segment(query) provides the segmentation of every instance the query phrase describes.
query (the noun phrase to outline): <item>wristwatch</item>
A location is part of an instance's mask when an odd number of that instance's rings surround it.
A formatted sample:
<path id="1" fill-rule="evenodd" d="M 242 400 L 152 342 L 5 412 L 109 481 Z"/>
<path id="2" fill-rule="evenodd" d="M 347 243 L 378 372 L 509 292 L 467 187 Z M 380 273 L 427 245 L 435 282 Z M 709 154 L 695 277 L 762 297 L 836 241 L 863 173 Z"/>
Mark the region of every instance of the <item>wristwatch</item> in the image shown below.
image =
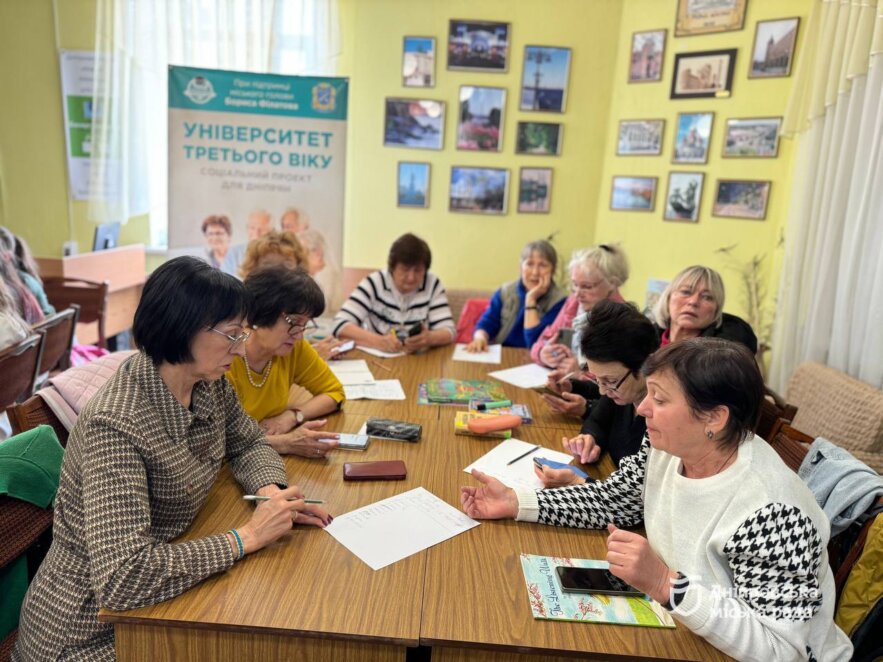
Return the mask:
<path id="1" fill-rule="evenodd" d="M 295 424 L 295 428 L 300 426 L 305 420 L 305 416 L 303 411 L 297 408 L 293 408 L 292 411 L 294 414 L 296 423 Z"/>

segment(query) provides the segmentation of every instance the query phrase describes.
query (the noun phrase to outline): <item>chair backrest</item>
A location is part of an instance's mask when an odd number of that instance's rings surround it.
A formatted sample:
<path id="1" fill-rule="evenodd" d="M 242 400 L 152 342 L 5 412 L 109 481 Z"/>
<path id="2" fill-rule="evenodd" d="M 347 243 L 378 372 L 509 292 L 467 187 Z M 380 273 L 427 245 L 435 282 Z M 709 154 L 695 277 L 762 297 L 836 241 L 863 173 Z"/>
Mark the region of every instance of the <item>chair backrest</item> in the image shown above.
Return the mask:
<path id="1" fill-rule="evenodd" d="M 769 441 L 773 432 L 773 428 L 781 421 L 788 423 L 792 422 L 797 412 L 797 407 L 788 403 L 777 393 L 765 385 L 765 396 L 762 403 L 757 423 L 755 427 L 755 433 L 762 438 Z"/>
<path id="2" fill-rule="evenodd" d="M 34 394 L 22 403 L 10 407 L 7 411 L 13 433 L 18 434 L 44 424 L 50 425 L 55 431 L 61 445 L 66 446 L 69 432 L 45 401 L 39 394 Z"/>
<path id="3" fill-rule="evenodd" d="M 814 438 L 792 427 L 789 420 L 778 419 L 771 429 L 770 437 L 767 441 L 793 471 L 797 472 L 812 443 Z"/>
<path id="4" fill-rule="evenodd" d="M 38 374 L 43 350 L 44 334 L 40 333 L 29 336 L 19 343 L 0 352 L 0 401 L 0 411 L 31 396 L 34 390 Z"/>
<path id="5" fill-rule="evenodd" d="M 84 323 L 98 322 L 98 343 L 100 347 L 106 348 L 105 321 L 109 285 L 108 281 L 99 282 L 80 279 L 66 278 L 46 278 L 44 282 L 44 289 L 51 304 L 58 310 L 63 310 L 76 303 L 80 308 L 78 321 Z"/>
<path id="6" fill-rule="evenodd" d="M 57 368 L 63 370 L 70 367 L 70 355 L 80 308 L 79 304 L 71 304 L 70 307 L 47 318 L 43 321 L 33 326 L 34 330 L 43 332 L 46 336 L 39 373 L 45 373 Z"/>

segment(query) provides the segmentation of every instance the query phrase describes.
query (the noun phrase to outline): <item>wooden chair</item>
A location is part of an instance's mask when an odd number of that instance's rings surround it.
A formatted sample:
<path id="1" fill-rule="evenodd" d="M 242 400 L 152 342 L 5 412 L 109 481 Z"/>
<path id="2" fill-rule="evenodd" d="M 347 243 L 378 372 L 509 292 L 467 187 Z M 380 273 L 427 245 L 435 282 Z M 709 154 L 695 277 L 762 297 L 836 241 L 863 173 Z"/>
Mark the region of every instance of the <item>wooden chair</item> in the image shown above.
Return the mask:
<path id="1" fill-rule="evenodd" d="M 83 323 L 98 322 L 98 345 L 103 348 L 107 347 L 105 328 L 105 320 L 109 285 L 108 281 L 99 282 L 72 278 L 46 278 L 44 282 L 44 289 L 51 304 L 58 310 L 69 308 L 73 304 L 79 305 L 80 309 L 78 322 Z"/>
<path id="2" fill-rule="evenodd" d="M 779 418 L 771 428 L 770 436 L 767 440 L 789 468 L 797 472 L 812 443 L 814 438 L 792 427 L 789 421 Z"/>
<path id="3" fill-rule="evenodd" d="M 80 308 L 79 304 L 72 304 L 70 307 L 47 318 L 43 321 L 33 326 L 35 331 L 43 332 L 46 337 L 39 372 L 41 374 L 49 372 L 55 369 L 66 370 L 70 365 L 70 355 L 79 314 Z"/>
<path id="4" fill-rule="evenodd" d="M 41 362 L 45 334 L 37 333 L 26 338 L 19 343 L 0 352 L 0 373 L 3 377 L 0 381 L 0 411 L 31 396 L 34 390 Z"/>
<path id="5" fill-rule="evenodd" d="M 764 439 L 769 441 L 772 436 L 774 427 L 781 421 L 785 423 L 792 423 L 797 412 L 797 407 L 788 403 L 777 393 L 765 385 L 765 396 L 763 400 L 757 423 L 755 427 L 755 433 Z"/>
<path id="6" fill-rule="evenodd" d="M 52 426 L 62 446 L 65 446 L 69 435 L 68 431 L 39 394 L 35 394 L 20 404 L 14 405 L 7 410 L 13 433 L 18 434 L 44 424 Z"/>

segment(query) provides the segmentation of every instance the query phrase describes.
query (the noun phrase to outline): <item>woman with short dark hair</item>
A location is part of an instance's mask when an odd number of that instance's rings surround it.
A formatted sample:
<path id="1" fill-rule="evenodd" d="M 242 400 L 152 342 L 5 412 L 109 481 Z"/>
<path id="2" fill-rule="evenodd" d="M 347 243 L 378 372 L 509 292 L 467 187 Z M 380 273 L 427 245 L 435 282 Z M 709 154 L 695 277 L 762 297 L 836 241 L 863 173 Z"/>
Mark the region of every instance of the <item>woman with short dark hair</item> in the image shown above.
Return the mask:
<path id="1" fill-rule="evenodd" d="M 365 277 L 353 291 L 334 318 L 333 334 L 338 338 L 355 340 L 357 344 L 387 352 L 414 352 L 451 343 L 455 336 L 455 326 L 444 287 L 436 275 L 429 271 L 432 256 L 428 243 L 409 232 L 394 241 L 389 252 L 386 271 L 377 271 Z"/>
<path id="2" fill-rule="evenodd" d="M 289 486 L 280 456 L 266 444 L 260 428 L 240 407 L 232 387 L 222 377 L 249 334 L 243 328 L 247 297 L 241 282 L 194 257 L 181 257 L 163 264 L 146 281 L 132 329 L 140 352 L 124 363 L 81 412 L 68 440 L 55 502 L 52 546 L 29 588 L 22 609 L 14 660 L 114 659 L 113 625 L 97 621 L 98 609 L 126 610 L 153 604 L 175 597 L 213 574 L 229 569 L 236 561 L 284 536 L 295 523 L 324 526 L 331 518 L 322 507 L 305 504 L 300 488 Z M 256 507 L 249 520 L 224 533 L 182 542 L 172 542 L 188 529 L 204 503 L 225 461 L 245 492 L 271 497 Z"/>
<path id="3" fill-rule="evenodd" d="M 280 453 L 290 453 L 313 458 L 322 457 L 337 444 L 338 434 L 321 431 L 326 421 L 313 419 L 338 410 L 345 398 L 344 390 L 340 382 L 314 348 L 303 337 L 304 332 L 324 310 L 325 305 L 323 292 L 306 272 L 281 266 L 276 266 L 252 271 L 243 282 L 252 302 L 247 317 L 251 333 L 243 345 L 243 354 L 235 358 L 227 373 L 227 379 L 233 386 L 245 411 L 256 420 L 267 435 L 268 442 Z M 288 401 L 292 385 L 299 385 L 313 396 L 305 402 L 294 405 Z"/>
<path id="4" fill-rule="evenodd" d="M 646 419 L 648 436 L 637 454 L 627 457 L 605 481 L 537 491 L 513 490 L 487 475 L 473 471 L 481 487 L 462 487 L 461 500 L 466 514 L 477 519 L 513 518 L 563 526 L 608 529 L 607 559 L 611 573 L 658 601 L 682 624 L 733 658 L 757 660 L 849 660 L 853 645 L 834 623 L 835 584 L 826 549 L 831 526 L 808 488 L 765 441 L 751 432 L 763 398 L 763 381 L 752 354 L 741 344 L 714 338 L 695 338 L 671 344 L 652 355 L 643 367 L 648 393 L 636 411 Z M 637 526 L 643 521 L 648 537 L 619 528 Z"/>

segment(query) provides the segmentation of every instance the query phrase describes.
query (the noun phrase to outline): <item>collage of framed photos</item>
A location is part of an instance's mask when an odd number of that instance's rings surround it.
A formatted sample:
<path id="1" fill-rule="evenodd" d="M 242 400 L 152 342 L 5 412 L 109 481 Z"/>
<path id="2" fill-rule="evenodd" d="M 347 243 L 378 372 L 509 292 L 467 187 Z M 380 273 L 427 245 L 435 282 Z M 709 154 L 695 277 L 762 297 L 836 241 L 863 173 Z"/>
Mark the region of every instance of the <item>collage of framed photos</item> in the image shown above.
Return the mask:
<path id="1" fill-rule="evenodd" d="M 717 99 L 731 97 L 737 56 L 737 48 L 676 53 L 674 61 L 669 98 L 673 100 L 702 98 Z M 800 18 L 792 17 L 757 22 L 747 77 L 753 79 L 787 77 L 792 70 Z M 721 154 L 722 158 L 777 158 L 782 117 L 724 118 Z M 699 3 L 688 0 L 678 0 L 674 36 L 678 37 L 743 30 L 748 0 L 724 0 L 714 3 Z M 712 216 L 765 220 L 771 185 L 769 180 L 718 179 L 715 184 Z M 677 165 L 705 165 L 708 161 L 715 121 L 715 112 L 678 113 L 671 152 L 671 163 Z M 671 171 L 668 176 L 663 215 L 664 220 L 698 222 L 705 172 Z M 633 33 L 628 84 L 662 82 L 667 29 Z M 646 118 L 620 120 L 616 150 L 616 156 L 659 156 L 663 155 L 664 119 Z M 611 210 L 653 212 L 656 207 L 658 177 L 615 175 L 612 182 L 610 205 Z"/>
<path id="2" fill-rule="evenodd" d="M 502 86 L 460 85 L 456 105 L 457 129 L 453 141 L 459 151 L 502 153 L 505 145 L 512 142 L 515 154 L 529 156 L 558 156 L 562 151 L 563 123 L 550 121 L 518 120 L 515 136 L 504 139 L 503 130 L 509 90 Z M 508 73 L 511 53 L 511 27 L 509 23 L 450 19 L 447 46 L 447 70 L 492 73 Z M 565 113 L 571 50 L 563 47 L 527 45 L 524 51 L 524 64 L 518 106 L 520 112 Z M 446 101 L 421 98 L 385 98 L 384 146 L 436 150 L 445 148 Z M 510 183 L 509 168 L 451 166 L 448 209 L 452 212 L 506 215 Z M 405 36 L 403 45 L 402 86 L 410 88 L 431 88 L 435 86 L 437 49 L 435 37 Z M 551 209 L 552 167 L 521 167 L 519 171 L 517 211 L 521 213 L 548 213 Z M 431 164 L 427 162 L 400 161 L 398 165 L 397 201 L 398 207 L 429 208 Z"/>

